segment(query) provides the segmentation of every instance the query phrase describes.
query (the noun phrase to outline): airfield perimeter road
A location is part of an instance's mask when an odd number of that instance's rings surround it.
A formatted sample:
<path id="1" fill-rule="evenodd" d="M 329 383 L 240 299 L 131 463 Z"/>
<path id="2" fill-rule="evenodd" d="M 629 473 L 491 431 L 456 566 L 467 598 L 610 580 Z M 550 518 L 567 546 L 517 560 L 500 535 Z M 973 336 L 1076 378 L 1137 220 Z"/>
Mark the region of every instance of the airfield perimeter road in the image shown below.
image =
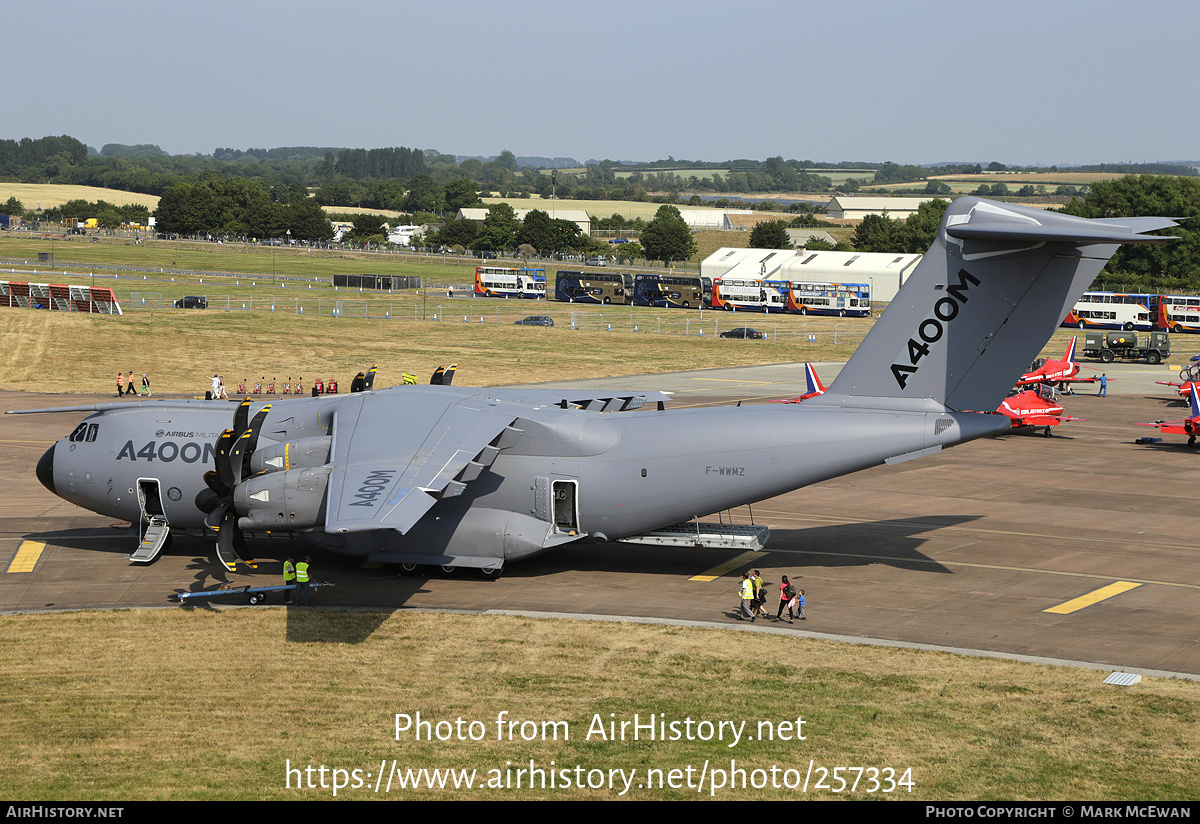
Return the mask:
<path id="1" fill-rule="evenodd" d="M 1163 436 L 1161 445 L 1135 445 L 1135 438 L 1159 434 L 1133 422 L 1183 418 L 1188 406 L 1170 389 L 1153 381 L 1178 379 L 1169 368 L 1113 364 L 1108 399 L 1090 393 L 1064 399 L 1068 414 L 1085 419 L 1061 425 L 1053 438 L 1019 433 L 965 444 L 930 458 L 867 470 L 787 494 L 753 506 L 753 518 L 772 527 L 768 552 L 753 556 L 711 549 L 659 549 L 622 544 L 569 546 L 509 567 L 501 579 L 487 582 L 472 575 L 405 578 L 331 555 L 314 553 L 315 579 L 337 584 L 317 593 L 317 603 L 330 606 L 524 611 L 694 621 L 749 629 L 734 618 L 736 582 L 744 569 L 760 568 L 769 583 L 786 574 L 806 592 L 808 620 L 790 625 L 759 620 L 754 627 L 1074 661 L 1145 673 L 1200 675 L 1200 515 L 1194 494 L 1200 487 L 1200 448 L 1189 450 L 1180 436 Z M 71 430 L 81 414 L 3 417 L 0 464 L 0 612 L 171 605 L 171 592 L 213 588 L 227 580 L 258 585 L 279 583 L 282 558 L 302 547 L 268 541 L 255 546 L 263 561 L 253 574 L 226 576 L 203 541 L 183 537 L 149 567 L 127 563 L 136 540 L 124 529 L 52 496 L 35 479 L 34 466 L 44 450 Z M 801 364 L 593 381 L 588 384 L 676 391 L 676 405 L 769 401 L 802 393 Z M 85 403 L 107 398 L 2 392 L 3 410 Z M 821 377 L 831 381 L 837 366 L 821 365 Z M 750 520 L 745 507 L 732 514 L 737 522 Z"/>

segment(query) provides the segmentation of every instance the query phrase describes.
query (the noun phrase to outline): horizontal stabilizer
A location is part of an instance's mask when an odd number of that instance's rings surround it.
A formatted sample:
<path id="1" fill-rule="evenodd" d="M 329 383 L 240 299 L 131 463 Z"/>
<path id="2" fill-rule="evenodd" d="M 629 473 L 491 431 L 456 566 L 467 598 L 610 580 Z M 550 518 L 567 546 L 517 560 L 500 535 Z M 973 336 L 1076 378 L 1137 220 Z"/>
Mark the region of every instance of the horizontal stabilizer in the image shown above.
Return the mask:
<path id="1" fill-rule="evenodd" d="M 937 238 L 828 391 L 812 403 L 841 406 L 868 406 L 917 409 L 933 404 L 959 410 L 996 408 L 1072 307 L 1121 244 L 1167 242 L 1175 238 L 1140 234 L 1177 224 L 1165 218 L 1088 219 L 966 196 L 953 202 L 946 210 Z"/>

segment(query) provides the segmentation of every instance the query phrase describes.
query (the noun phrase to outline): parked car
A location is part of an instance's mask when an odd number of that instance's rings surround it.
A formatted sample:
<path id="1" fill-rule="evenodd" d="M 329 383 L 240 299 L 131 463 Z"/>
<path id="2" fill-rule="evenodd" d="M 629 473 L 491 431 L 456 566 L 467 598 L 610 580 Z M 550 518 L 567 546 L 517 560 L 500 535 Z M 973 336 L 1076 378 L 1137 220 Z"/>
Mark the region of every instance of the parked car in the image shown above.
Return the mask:
<path id="1" fill-rule="evenodd" d="M 585 265 L 591 266 L 602 267 L 606 267 L 608 264 L 607 259 L 603 258 L 593 258 L 585 260 Z"/>
<path id="2" fill-rule="evenodd" d="M 186 296 L 174 302 L 175 308 L 194 309 L 206 309 L 208 304 L 205 296 Z"/>
<path id="3" fill-rule="evenodd" d="M 741 327 L 728 330 L 720 334 L 720 337 L 725 338 L 754 339 L 763 339 L 765 334 L 749 327 Z"/>
<path id="4" fill-rule="evenodd" d="M 552 318 L 548 316 L 529 316 L 522 319 L 515 321 L 513 325 L 538 326 L 554 326 L 554 322 Z"/>

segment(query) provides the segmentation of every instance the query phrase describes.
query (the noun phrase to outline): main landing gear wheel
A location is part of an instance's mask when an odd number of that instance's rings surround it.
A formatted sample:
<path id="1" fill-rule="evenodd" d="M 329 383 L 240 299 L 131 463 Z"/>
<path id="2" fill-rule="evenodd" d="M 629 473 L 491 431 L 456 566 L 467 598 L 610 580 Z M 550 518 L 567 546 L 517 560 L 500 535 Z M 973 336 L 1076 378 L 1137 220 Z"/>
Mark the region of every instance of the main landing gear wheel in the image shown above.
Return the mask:
<path id="1" fill-rule="evenodd" d="M 503 567 L 498 566 L 494 567 L 486 567 L 479 569 L 479 575 L 485 579 L 492 580 L 499 578 L 503 571 Z"/>
<path id="2" fill-rule="evenodd" d="M 420 568 L 420 565 L 413 563 L 401 563 L 399 566 L 402 575 L 413 575 L 417 574 Z"/>

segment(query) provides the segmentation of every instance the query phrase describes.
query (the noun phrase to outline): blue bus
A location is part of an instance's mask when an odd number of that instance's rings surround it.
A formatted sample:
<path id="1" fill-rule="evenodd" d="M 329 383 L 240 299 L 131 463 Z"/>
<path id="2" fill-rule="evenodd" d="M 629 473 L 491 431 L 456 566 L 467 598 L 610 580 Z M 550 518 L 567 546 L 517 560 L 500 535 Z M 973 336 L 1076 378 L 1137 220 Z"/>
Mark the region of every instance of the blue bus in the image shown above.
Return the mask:
<path id="1" fill-rule="evenodd" d="M 634 305 L 668 308 L 702 308 L 711 306 L 711 279 L 698 276 L 682 275 L 639 274 L 635 277 L 633 299 Z"/>
<path id="2" fill-rule="evenodd" d="M 554 298 L 559 301 L 566 302 L 609 305 L 614 304 L 624 305 L 632 302 L 634 282 L 633 275 L 626 273 L 600 273 L 573 271 L 557 271 L 556 276 Z"/>

